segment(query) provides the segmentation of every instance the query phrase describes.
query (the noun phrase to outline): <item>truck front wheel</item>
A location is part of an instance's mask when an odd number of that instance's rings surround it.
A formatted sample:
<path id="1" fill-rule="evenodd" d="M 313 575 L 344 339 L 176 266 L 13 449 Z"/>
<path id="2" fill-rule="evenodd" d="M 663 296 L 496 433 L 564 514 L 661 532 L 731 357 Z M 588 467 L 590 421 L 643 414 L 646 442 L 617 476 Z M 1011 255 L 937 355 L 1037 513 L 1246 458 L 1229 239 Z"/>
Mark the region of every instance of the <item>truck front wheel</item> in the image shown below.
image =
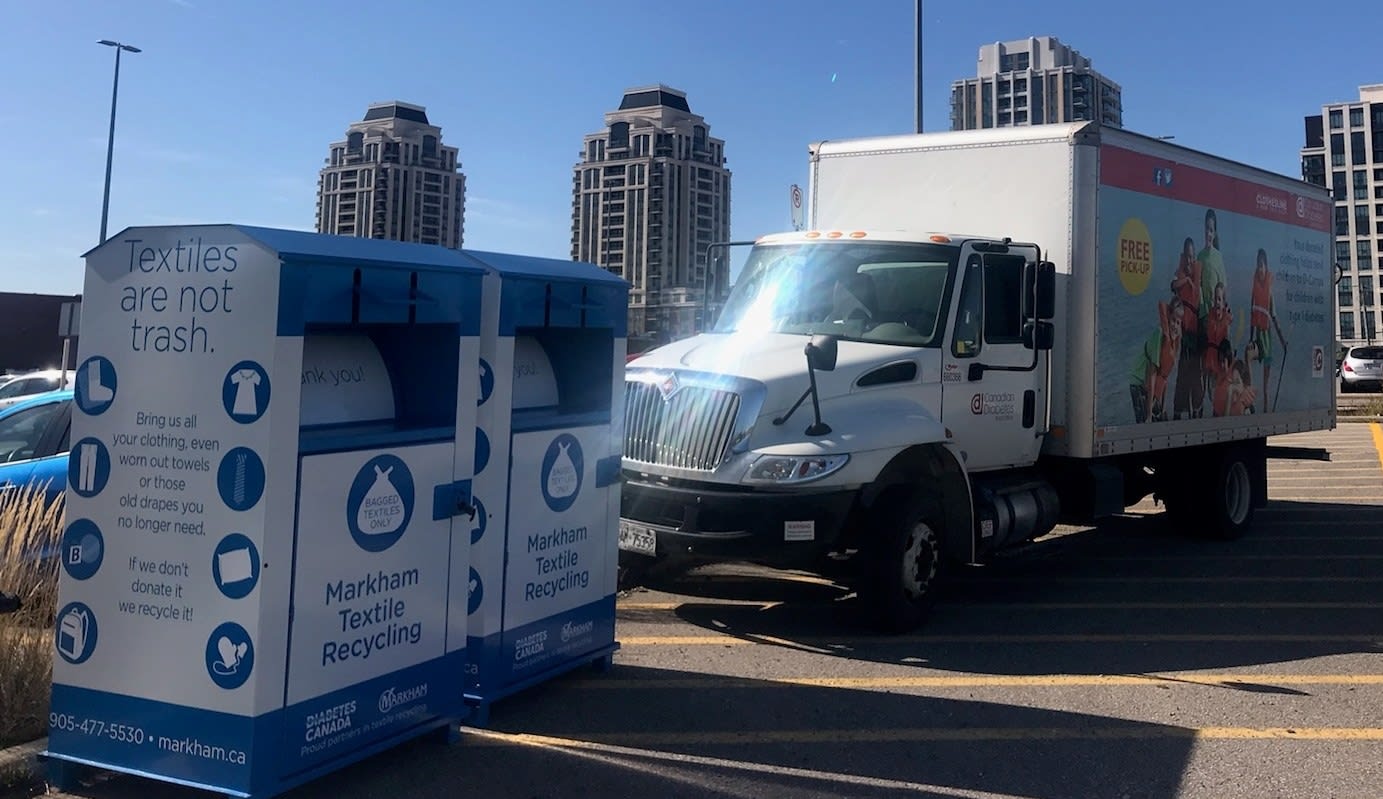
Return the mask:
<path id="1" fill-rule="evenodd" d="M 942 515 L 935 502 L 927 498 L 911 496 L 895 496 L 884 502 L 876 511 L 873 525 L 861 547 L 862 567 L 857 590 L 869 625 L 891 633 L 905 632 L 919 626 L 933 604 L 942 562 Z"/>

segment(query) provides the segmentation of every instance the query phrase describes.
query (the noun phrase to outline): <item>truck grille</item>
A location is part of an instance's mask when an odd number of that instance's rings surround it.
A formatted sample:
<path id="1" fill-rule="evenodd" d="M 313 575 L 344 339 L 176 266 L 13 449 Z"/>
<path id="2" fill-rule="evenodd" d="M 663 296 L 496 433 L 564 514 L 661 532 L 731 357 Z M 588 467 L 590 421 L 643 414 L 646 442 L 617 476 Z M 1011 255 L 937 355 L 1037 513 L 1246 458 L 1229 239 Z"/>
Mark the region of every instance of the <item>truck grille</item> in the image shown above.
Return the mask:
<path id="1" fill-rule="evenodd" d="M 735 392 L 700 386 L 683 386 L 665 401 L 658 385 L 630 380 L 626 385 L 624 458 L 654 465 L 709 472 L 715 470 L 725 457 L 733 435 L 741 400 Z"/>

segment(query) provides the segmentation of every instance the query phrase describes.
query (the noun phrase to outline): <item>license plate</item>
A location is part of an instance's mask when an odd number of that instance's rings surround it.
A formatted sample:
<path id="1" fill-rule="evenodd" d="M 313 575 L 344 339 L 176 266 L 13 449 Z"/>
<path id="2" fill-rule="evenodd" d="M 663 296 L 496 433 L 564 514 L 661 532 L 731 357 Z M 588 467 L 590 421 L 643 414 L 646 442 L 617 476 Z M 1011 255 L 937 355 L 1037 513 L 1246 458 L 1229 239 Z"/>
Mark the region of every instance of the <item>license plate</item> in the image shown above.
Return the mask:
<path id="1" fill-rule="evenodd" d="M 654 556 L 656 552 L 656 537 L 653 531 L 641 525 L 621 519 L 618 528 L 618 549 L 648 556 Z"/>

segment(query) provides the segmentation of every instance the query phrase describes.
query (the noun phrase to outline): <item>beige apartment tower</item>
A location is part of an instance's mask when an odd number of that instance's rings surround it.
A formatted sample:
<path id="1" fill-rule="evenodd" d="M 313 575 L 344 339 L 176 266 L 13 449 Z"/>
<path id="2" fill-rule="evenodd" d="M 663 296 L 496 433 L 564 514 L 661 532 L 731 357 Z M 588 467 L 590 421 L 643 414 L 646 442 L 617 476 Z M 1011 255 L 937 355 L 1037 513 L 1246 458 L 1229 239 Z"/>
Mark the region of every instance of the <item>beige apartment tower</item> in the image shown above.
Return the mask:
<path id="1" fill-rule="evenodd" d="M 1325 104 L 1321 114 L 1305 117 L 1305 145 L 1301 151 L 1303 180 L 1331 189 L 1334 202 L 1333 228 L 1335 236 L 1334 263 L 1339 267 L 1337 288 L 1338 312 L 1336 323 L 1337 336 L 1342 347 L 1383 342 L 1383 280 L 1383 178 L 1383 84 L 1361 86 L 1358 100 Z"/>
<path id="2" fill-rule="evenodd" d="M 629 335 L 633 346 L 671 341 L 700 331 L 729 289 L 729 261 L 721 251 L 708 258 L 709 245 L 729 240 L 730 172 L 725 168 L 724 141 L 709 136 L 709 127 L 702 117 L 691 112 L 685 93 L 662 85 L 627 89 L 618 110 L 605 113 L 605 128 L 584 137 L 583 149 L 573 175 L 572 259 L 600 265 L 630 282 Z"/>
<path id="3" fill-rule="evenodd" d="M 951 130 L 961 130 L 1087 121 L 1097 121 L 1113 127 L 1122 127 L 1121 87 L 1094 70 L 1089 59 L 1054 37 L 1042 36 L 984 45 L 979 50 L 977 77 L 955 81 L 951 86 Z"/>
<path id="4" fill-rule="evenodd" d="M 440 128 L 429 123 L 424 106 L 392 101 L 369 105 L 363 120 L 350 124 L 345 140 L 333 143 L 319 178 L 317 209 L 317 232 L 440 245 L 459 249 L 463 244 L 465 188 L 465 176 L 459 171 L 458 148 L 442 145 Z"/>

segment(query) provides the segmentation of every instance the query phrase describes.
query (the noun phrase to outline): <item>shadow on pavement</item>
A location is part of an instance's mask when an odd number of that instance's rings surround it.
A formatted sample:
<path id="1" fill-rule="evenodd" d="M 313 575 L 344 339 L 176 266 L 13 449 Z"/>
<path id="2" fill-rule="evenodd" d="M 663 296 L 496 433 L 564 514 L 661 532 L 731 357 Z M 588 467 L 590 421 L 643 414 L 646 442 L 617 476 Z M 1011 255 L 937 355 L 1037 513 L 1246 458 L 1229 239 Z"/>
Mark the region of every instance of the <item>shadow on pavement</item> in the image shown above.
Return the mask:
<path id="1" fill-rule="evenodd" d="M 1383 651 L 1383 526 L 1360 522 L 1362 513 L 1378 513 L 1378 507 L 1276 501 L 1260 511 L 1256 529 L 1240 541 L 1204 541 L 1169 528 L 1162 514 L 1134 514 L 1107 520 L 1097 527 L 1051 536 L 985 567 L 965 567 L 953 572 L 926 624 L 910 635 L 874 635 L 862 626 L 859 607 L 846 587 L 779 579 L 769 570 L 671 576 L 651 587 L 687 596 L 675 611 L 677 619 L 718 633 L 872 661 L 975 673 L 1026 675 L 1057 674 L 1127 674 L 1257 665 L 1337 654 Z M 749 600 L 763 604 L 726 604 L 726 600 Z"/>
<path id="2" fill-rule="evenodd" d="M 546 797 L 821 797 L 1028 797 L 1116 796 L 1131 799 L 1175 798 L 1195 738 L 1186 728 L 988 702 L 797 685 L 632 666 L 618 666 L 606 675 L 584 672 L 566 676 L 496 704 L 488 730 L 466 732 L 458 745 L 446 746 L 434 737 L 401 746 L 292 791 L 285 797 Z M 107 776 L 77 794 L 92 799 L 183 799 L 207 794 L 127 776 Z M 678 684 L 695 677 L 697 690 Z"/>

